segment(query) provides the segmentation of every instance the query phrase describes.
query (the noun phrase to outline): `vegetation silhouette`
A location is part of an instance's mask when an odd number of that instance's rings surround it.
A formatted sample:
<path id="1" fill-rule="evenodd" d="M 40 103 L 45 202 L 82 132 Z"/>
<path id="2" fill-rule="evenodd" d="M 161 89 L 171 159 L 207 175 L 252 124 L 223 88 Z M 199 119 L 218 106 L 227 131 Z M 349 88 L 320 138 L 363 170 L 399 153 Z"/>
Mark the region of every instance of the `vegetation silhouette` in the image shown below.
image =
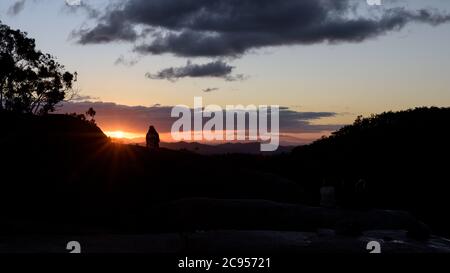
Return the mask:
<path id="1" fill-rule="evenodd" d="M 55 106 L 64 99 L 69 97 L 73 94 L 72 85 L 75 79 L 74 74 L 65 71 L 63 66 L 56 62 L 55 58 L 49 54 L 45 54 L 36 49 L 35 40 L 27 37 L 27 33 L 12 29 L 0 22 L 0 110 L 14 111 L 20 113 L 46 114 L 55 110 Z"/>
<path id="2" fill-rule="evenodd" d="M 96 111 L 91 107 L 86 111 L 86 114 L 89 118 L 90 116 L 90 122 L 94 124 L 95 124 L 95 119 Z"/>
<path id="3" fill-rule="evenodd" d="M 352 125 L 346 126 L 331 135 L 308 145 L 295 148 L 290 156 L 271 160 L 271 164 L 284 164 L 280 171 L 313 193 L 319 191 L 320 179 L 328 179 L 336 188 L 338 201 L 341 206 L 360 209 L 370 207 L 408 210 L 431 225 L 435 230 L 450 235 L 450 222 L 438 212 L 449 209 L 448 198 L 450 191 L 447 156 L 450 151 L 450 108 L 423 107 L 399 112 L 387 112 L 366 118 L 359 117 Z M 361 193 L 361 180 L 363 181 L 365 192 Z"/>

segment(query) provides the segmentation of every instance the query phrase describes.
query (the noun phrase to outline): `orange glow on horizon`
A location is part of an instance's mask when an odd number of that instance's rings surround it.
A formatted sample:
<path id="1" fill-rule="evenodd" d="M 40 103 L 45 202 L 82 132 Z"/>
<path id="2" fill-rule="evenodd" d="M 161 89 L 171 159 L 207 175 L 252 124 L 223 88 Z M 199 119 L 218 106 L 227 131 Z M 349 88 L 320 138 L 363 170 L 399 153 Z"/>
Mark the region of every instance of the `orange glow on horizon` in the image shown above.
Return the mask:
<path id="1" fill-rule="evenodd" d="M 297 143 L 302 144 L 309 143 L 324 136 L 329 136 L 331 132 L 318 132 L 314 133 L 280 133 L 280 140 L 283 142 Z M 107 136 L 118 141 L 128 143 L 136 143 L 145 142 L 146 132 L 131 132 L 123 130 L 111 130 L 109 131 L 103 131 Z M 208 140 L 204 138 L 201 140 L 195 140 L 193 137 L 194 132 L 190 130 L 191 139 L 187 140 L 179 140 L 185 142 L 193 142 L 208 143 L 212 144 L 217 143 L 245 142 L 252 142 L 247 139 L 244 141 L 230 140 L 226 140 L 225 135 L 222 140 Z M 180 142 L 173 139 L 171 132 L 161 132 L 160 135 L 161 142 L 171 143 L 176 142 Z M 225 134 L 225 130 L 220 132 Z"/>
<path id="2" fill-rule="evenodd" d="M 109 137 L 117 139 L 134 139 L 141 138 L 145 137 L 145 135 L 136 133 L 128 132 L 119 130 L 117 131 L 105 131 L 104 133 Z"/>

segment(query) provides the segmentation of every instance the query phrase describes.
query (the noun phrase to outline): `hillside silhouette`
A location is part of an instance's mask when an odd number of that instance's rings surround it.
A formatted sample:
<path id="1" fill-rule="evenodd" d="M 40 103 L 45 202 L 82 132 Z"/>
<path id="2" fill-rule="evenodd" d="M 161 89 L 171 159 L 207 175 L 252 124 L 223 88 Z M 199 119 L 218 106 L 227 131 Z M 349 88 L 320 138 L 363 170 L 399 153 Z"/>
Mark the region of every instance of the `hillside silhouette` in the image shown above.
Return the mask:
<path id="1" fill-rule="evenodd" d="M 366 118 L 359 117 L 353 125 L 346 126 L 328 137 L 316 141 L 312 144 L 295 148 L 289 157 L 280 158 L 281 171 L 311 192 L 316 192 L 324 182 L 336 187 L 338 201 L 342 207 L 363 208 L 372 207 L 408 210 L 432 226 L 437 231 L 449 234 L 450 228 L 449 221 L 440 213 L 449 209 L 448 198 L 450 191 L 447 157 L 450 151 L 450 108 L 433 108 L 419 108 L 396 112 L 388 112 Z M 357 184 L 362 178 L 365 182 L 365 192 L 358 195 L 355 191 Z"/>
<path id="2" fill-rule="evenodd" d="M 385 113 L 367 118 L 358 118 L 355 123 L 309 145 L 295 148 L 290 154 L 272 155 L 234 154 L 207 156 L 187 151 L 176 151 L 163 148 L 150 152 L 143 146 L 112 143 L 94 123 L 72 115 L 49 115 L 39 116 L 6 112 L 0 112 L 2 131 L 0 135 L 2 176 L 0 206 L 4 221 L 1 232 L 23 234 L 86 234 L 97 232 L 151 233 L 230 229 L 235 230 L 256 230 L 313 231 L 320 228 L 330 228 L 341 234 L 356 236 L 365 230 L 380 229 L 406 230 L 415 238 L 426 238 L 430 231 L 419 219 L 425 222 L 433 232 L 446 235 L 450 227 L 441 212 L 448 209 L 447 198 L 449 187 L 447 182 L 448 175 L 445 157 L 449 150 L 448 140 L 450 113 L 448 108 L 419 108 L 413 110 Z M 337 208 L 329 209 L 320 208 L 320 189 L 324 184 L 334 186 L 336 190 Z M 358 191 L 356 186 L 362 178 L 365 182 L 364 191 Z M 390 212 L 385 209 L 401 210 L 406 212 Z"/>
<path id="3" fill-rule="evenodd" d="M 241 199 L 263 199 L 281 201 L 296 202 L 302 191 L 300 187 L 292 182 L 275 175 L 267 175 L 263 172 L 246 168 L 243 164 L 239 169 L 226 165 L 231 159 L 226 156 L 213 158 L 184 151 L 175 151 L 162 148 L 151 153 L 143 146 L 112 143 L 95 124 L 69 115 L 52 115 L 38 116 L 1 112 L 0 117 L 3 132 L 0 137 L 2 174 L 1 192 L 2 196 L 0 209 L 7 218 L 13 219 L 17 218 L 56 221 L 62 224 L 75 222 L 85 226 L 98 225 L 111 227 L 120 230 L 131 224 L 131 230 L 137 229 L 142 223 L 132 225 L 136 221 L 150 221 L 151 216 L 144 216 L 152 206 L 177 199 L 199 197 Z M 21 227 L 26 232 L 37 232 L 36 227 L 28 225 Z M 15 226 L 15 231 L 21 230 Z"/>

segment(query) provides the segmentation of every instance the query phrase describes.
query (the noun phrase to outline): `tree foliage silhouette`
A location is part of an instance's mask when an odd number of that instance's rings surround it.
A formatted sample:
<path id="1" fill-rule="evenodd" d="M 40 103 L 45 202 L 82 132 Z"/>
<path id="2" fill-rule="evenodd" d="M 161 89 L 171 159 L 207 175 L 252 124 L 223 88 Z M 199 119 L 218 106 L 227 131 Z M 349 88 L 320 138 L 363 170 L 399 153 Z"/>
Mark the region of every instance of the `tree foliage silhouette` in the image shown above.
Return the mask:
<path id="1" fill-rule="evenodd" d="M 0 110 L 4 110 L 22 113 L 45 114 L 55 111 L 55 106 L 73 93 L 72 85 L 75 80 L 74 75 L 65 71 L 64 66 L 58 63 L 52 55 L 43 53 L 36 49 L 35 40 L 27 37 L 27 33 L 19 30 L 14 30 L 0 22 Z"/>
<path id="2" fill-rule="evenodd" d="M 96 113 L 96 112 L 91 106 L 86 113 L 87 116 L 90 117 L 90 122 L 94 124 L 95 124 L 95 118 L 94 120 Z"/>

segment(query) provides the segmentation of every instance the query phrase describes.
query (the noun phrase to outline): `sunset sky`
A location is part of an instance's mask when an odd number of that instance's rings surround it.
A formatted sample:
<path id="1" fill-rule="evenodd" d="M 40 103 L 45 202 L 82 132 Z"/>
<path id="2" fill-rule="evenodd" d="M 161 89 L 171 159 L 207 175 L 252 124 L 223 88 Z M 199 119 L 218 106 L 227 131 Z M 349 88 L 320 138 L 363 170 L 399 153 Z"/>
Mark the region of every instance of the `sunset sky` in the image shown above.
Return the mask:
<path id="1" fill-rule="evenodd" d="M 205 104 L 282 105 L 281 122 L 282 134 L 286 143 L 304 143 L 337 129 L 341 125 L 351 123 L 356 116 L 421 106 L 450 106 L 450 0 L 384 0 L 382 6 L 368 6 L 365 0 L 285 0 L 281 1 L 257 0 L 135 0 L 122 1 L 104 0 L 81 1 L 81 5 L 69 5 L 63 0 L 1 0 L 0 5 L 0 20 L 4 23 L 27 32 L 36 40 L 38 48 L 55 56 L 70 71 L 78 71 L 77 87 L 86 102 L 66 105 L 63 112 L 84 112 L 92 105 L 97 112 L 97 122 L 104 131 L 123 131 L 130 137 L 140 137 L 151 122 L 164 135 L 170 127 L 170 108 L 179 104 L 193 106 L 194 96 L 202 96 Z"/>

